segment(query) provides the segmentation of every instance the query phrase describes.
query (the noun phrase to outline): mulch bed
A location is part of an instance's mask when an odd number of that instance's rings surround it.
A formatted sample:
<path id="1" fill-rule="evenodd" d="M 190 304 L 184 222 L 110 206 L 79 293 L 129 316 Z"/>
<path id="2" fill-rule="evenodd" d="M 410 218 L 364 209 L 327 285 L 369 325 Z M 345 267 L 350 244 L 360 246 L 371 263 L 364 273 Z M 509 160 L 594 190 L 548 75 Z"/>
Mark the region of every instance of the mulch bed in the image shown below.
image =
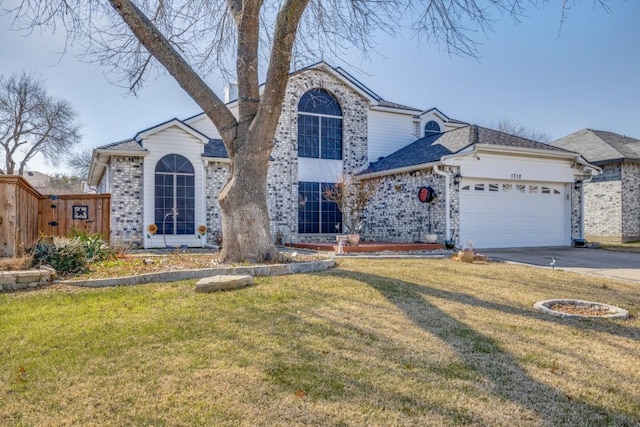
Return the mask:
<path id="1" fill-rule="evenodd" d="M 611 312 L 608 308 L 595 305 L 584 305 L 568 303 L 557 303 L 548 307 L 552 310 L 564 313 L 571 314 L 579 315 L 596 316 L 602 316 L 611 314 Z"/>

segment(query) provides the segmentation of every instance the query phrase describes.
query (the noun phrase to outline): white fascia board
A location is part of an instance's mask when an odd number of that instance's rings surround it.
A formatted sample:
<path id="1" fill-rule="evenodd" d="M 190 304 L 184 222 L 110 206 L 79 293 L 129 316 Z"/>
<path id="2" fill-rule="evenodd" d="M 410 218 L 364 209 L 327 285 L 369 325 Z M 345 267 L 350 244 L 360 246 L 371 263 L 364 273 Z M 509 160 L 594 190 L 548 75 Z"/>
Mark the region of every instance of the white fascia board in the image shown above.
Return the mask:
<path id="1" fill-rule="evenodd" d="M 118 150 L 101 149 L 97 149 L 94 151 L 98 154 L 105 154 L 108 156 L 117 156 L 140 157 L 145 157 L 149 155 L 149 151 L 145 150 L 144 151 Z"/>
<path id="2" fill-rule="evenodd" d="M 93 151 L 87 178 L 87 182 L 89 186 L 96 187 L 100 180 L 106 169 L 107 165 L 104 161 L 101 161 L 100 156 L 102 150 L 93 149 Z"/>
<path id="3" fill-rule="evenodd" d="M 579 155 L 576 159 L 576 163 L 583 165 L 584 168 L 590 171 L 589 174 L 594 175 L 598 175 L 602 173 L 602 168 L 590 163 L 581 155 Z"/>
<path id="4" fill-rule="evenodd" d="M 400 168 L 392 169 L 364 174 L 359 174 L 356 176 L 360 179 L 368 179 L 390 175 L 411 172 L 424 169 L 431 168 L 436 165 L 442 163 L 439 161 L 434 162 L 430 162 L 419 164 L 407 166 Z"/>
<path id="5" fill-rule="evenodd" d="M 576 160 L 579 155 L 578 153 L 553 151 L 549 150 L 522 147 L 500 146 L 489 144 L 475 144 L 478 153 L 483 153 L 510 154 L 524 156 L 555 158 L 560 158 Z"/>
<path id="6" fill-rule="evenodd" d="M 303 73 L 307 70 L 321 70 L 327 72 L 333 76 L 338 79 L 358 93 L 364 98 L 370 101 L 371 105 L 375 105 L 378 101 L 368 93 L 353 82 L 345 76 L 338 72 L 333 69 L 333 68 L 323 61 L 322 61 L 314 65 L 292 73 L 291 75 L 294 75 L 298 73 Z M 374 92 L 369 89 L 370 93 L 375 93 Z"/>
<path id="7" fill-rule="evenodd" d="M 229 158 L 211 157 L 203 157 L 204 160 L 210 163 L 230 163 L 230 159 Z"/>
<path id="8" fill-rule="evenodd" d="M 450 118 L 443 113 L 442 113 L 438 108 L 434 107 L 421 113 L 420 116 L 421 118 L 429 114 L 433 113 L 437 116 L 443 121 L 446 122 L 450 120 Z"/>
<path id="9" fill-rule="evenodd" d="M 199 132 L 181 121 L 177 119 L 173 119 L 166 122 L 153 127 L 139 133 L 133 138 L 137 141 L 145 139 L 154 134 L 162 131 L 171 127 L 175 126 L 181 129 L 185 132 L 193 136 L 198 139 L 205 145 L 209 140 L 209 138 Z"/>
<path id="10" fill-rule="evenodd" d="M 400 114 L 405 115 L 416 116 L 419 114 L 419 110 L 407 109 L 396 108 L 383 106 L 379 106 L 375 100 L 372 100 L 372 106 L 370 110 Z"/>

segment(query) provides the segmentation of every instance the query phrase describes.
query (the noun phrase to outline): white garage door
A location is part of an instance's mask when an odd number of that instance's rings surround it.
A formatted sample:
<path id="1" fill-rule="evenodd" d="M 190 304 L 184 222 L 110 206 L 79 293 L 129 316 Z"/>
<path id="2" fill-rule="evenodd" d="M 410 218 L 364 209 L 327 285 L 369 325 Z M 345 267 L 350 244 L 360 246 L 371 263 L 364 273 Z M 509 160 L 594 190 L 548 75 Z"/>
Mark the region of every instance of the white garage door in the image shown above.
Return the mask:
<path id="1" fill-rule="evenodd" d="M 467 179 L 460 182 L 460 245 L 466 245 L 469 241 L 477 248 L 493 248 L 551 246 L 564 246 L 570 244 L 570 203 L 565 196 L 565 186 L 560 184 L 489 181 Z"/>

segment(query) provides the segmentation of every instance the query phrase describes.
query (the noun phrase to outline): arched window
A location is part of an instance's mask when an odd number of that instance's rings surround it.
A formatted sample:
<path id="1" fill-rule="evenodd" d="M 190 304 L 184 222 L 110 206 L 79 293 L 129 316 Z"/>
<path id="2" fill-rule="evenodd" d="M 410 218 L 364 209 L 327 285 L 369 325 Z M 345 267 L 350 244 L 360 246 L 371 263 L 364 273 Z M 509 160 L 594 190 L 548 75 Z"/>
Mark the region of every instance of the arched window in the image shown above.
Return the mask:
<path id="1" fill-rule="evenodd" d="M 433 120 L 429 120 L 425 125 L 425 129 L 424 127 L 425 132 L 425 136 L 430 136 L 432 135 L 441 133 L 441 129 L 439 124 L 435 121 Z"/>
<path id="2" fill-rule="evenodd" d="M 189 160 L 180 154 L 169 154 L 160 159 L 155 168 L 155 222 L 158 228 L 158 234 L 195 234 L 195 175 L 193 166 Z"/>
<path id="3" fill-rule="evenodd" d="M 324 89 L 312 89 L 304 94 L 301 98 L 298 105 L 298 157 L 342 160 L 342 111 L 336 99 Z"/>

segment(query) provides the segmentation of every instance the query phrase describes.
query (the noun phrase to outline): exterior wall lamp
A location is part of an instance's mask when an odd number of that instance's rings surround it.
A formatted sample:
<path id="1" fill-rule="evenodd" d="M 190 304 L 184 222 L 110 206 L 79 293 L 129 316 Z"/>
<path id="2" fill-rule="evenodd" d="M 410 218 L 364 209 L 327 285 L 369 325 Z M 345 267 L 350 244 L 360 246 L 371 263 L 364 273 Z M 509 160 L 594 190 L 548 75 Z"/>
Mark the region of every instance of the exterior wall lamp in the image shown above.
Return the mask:
<path id="1" fill-rule="evenodd" d="M 458 186 L 462 177 L 458 172 L 457 174 L 453 176 L 453 181 L 454 185 Z"/>
<path id="2" fill-rule="evenodd" d="M 581 180 L 577 180 L 574 184 L 574 188 L 575 190 L 579 190 L 581 185 L 583 184 L 583 181 Z"/>

